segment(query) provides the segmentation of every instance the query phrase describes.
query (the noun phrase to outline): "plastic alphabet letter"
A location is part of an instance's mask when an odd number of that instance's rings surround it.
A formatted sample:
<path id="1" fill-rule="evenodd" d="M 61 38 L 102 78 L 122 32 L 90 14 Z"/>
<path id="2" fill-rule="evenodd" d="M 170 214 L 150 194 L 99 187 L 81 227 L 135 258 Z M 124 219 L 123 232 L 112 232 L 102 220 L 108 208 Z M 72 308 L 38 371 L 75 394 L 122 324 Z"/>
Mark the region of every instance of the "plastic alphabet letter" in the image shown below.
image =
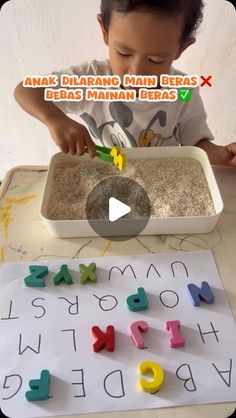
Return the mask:
<path id="1" fill-rule="evenodd" d="M 208 282 L 205 281 L 201 283 L 201 288 L 192 283 L 188 284 L 187 286 L 192 302 L 194 306 L 199 306 L 201 301 L 203 301 L 206 303 L 210 304 L 214 302 L 214 295 L 208 283 Z"/>
<path id="2" fill-rule="evenodd" d="M 137 294 L 130 295 L 127 299 L 127 303 L 129 310 L 134 311 L 148 310 L 148 300 L 144 288 L 140 287 L 138 290 Z"/>
<path id="3" fill-rule="evenodd" d="M 152 361 L 145 361 L 147 362 L 140 363 L 139 366 L 139 370 L 138 370 L 140 374 L 143 374 L 152 372 L 153 374 L 153 379 L 152 381 L 148 381 L 144 379 L 143 378 L 139 380 L 138 384 L 140 389 L 142 390 L 149 393 L 154 393 L 160 390 L 163 385 L 164 381 L 164 372 L 162 368 L 156 362 Z"/>
<path id="4" fill-rule="evenodd" d="M 113 163 L 117 166 L 120 171 L 124 170 L 126 167 L 126 155 L 120 152 L 120 148 L 118 147 L 113 147 L 110 153 L 110 156 L 113 157 Z"/>
<path id="5" fill-rule="evenodd" d="M 137 348 L 141 349 L 144 348 L 144 340 L 141 334 L 141 332 L 147 332 L 148 328 L 148 325 L 146 321 L 144 321 L 140 320 L 140 321 L 133 322 L 130 326 L 130 334 Z"/>
<path id="6" fill-rule="evenodd" d="M 105 333 L 97 326 L 93 326 L 92 328 L 92 332 L 93 336 L 97 338 L 97 340 L 93 345 L 93 351 L 98 352 L 105 348 L 106 348 L 107 351 L 112 352 L 115 350 L 115 335 L 114 328 L 112 325 L 108 325 Z"/>
<path id="7" fill-rule="evenodd" d="M 53 280 L 55 285 L 60 285 L 63 280 L 67 285 L 73 284 L 73 281 L 68 269 L 68 267 L 65 263 L 64 265 L 61 265 L 61 269 L 60 270 L 56 275 Z"/>
<path id="8" fill-rule="evenodd" d="M 25 396 L 28 401 L 35 401 L 46 400 L 49 396 L 50 376 L 50 375 L 49 371 L 45 369 L 41 371 L 41 374 L 40 379 L 31 380 L 29 381 L 29 385 L 31 390 L 26 392 Z"/>
<path id="9" fill-rule="evenodd" d="M 48 274 L 48 267 L 46 266 L 44 266 L 30 265 L 29 268 L 31 275 L 27 276 L 24 280 L 26 286 L 31 287 L 44 287 L 45 285 L 45 280 L 42 278 Z"/>
<path id="10" fill-rule="evenodd" d="M 86 284 L 89 279 L 92 283 L 96 283 L 97 282 L 96 269 L 96 264 L 94 263 L 90 263 L 89 266 L 85 266 L 84 264 L 79 264 L 80 274 L 81 272 L 80 279 L 80 283 L 82 284 Z"/>
<path id="11" fill-rule="evenodd" d="M 170 340 L 170 344 L 172 348 L 183 347 L 185 344 L 185 339 L 181 336 L 180 331 L 180 321 L 176 320 L 172 320 L 174 321 L 167 321 L 166 324 L 166 329 L 171 331 L 172 335 L 172 337 Z"/>

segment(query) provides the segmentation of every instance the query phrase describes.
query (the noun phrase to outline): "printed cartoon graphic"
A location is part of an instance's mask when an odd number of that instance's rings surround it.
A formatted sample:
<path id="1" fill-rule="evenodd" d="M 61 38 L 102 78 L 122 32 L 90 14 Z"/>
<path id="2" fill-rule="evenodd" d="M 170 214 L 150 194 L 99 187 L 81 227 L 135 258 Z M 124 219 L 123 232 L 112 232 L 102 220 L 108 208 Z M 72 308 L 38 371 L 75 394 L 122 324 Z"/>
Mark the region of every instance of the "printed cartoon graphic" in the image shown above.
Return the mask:
<path id="1" fill-rule="evenodd" d="M 147 128 L 141 131 L 138 141 L 139 146 L 142 147 L 154 147 L 161 146 L 165 140 L 170 139 L 174 137 L 178 143 L 179 141 L 177 137 L 177 132 L 178 128 L 176 126 L 175 128 L 172 135 L 166 138 L 161 135 L 162 134 L 156 133 L 151 129 L 151 128 L 158 119 L 161 127 L 165 127 L 167 123 L 166 122 L 166 112 L 164 111 L 159 111 L 151 120 L 148 125 Z"/>
<path id="2" fill-rule="evenodd" d="M 131 134 L 127 129 L 133 122 L 133 114 L 131 110 L 124 104 L 120 102 L 110 102 L 109 107 L 110 113 L 113 120 L 106 122 L 100 126 L 97 126 L 97 124 L 93 117 L 86 112 L 79 116 L 86 122 L 89 127 L 91 134 L 96 138 L 104 145 L 109 147 L 112 146 L 120 146 L 121 148 L 130 147 L 136 147 L 138 146 L 134 138 Z"/>
<path id="3" fill-rule="evenodd" d="M 148 124 L 146 128 L 141 131 L 137 143 L 133 135 L 128 130 L 127 128 L 132 125 L 133 119 L 133 111 L 123 103 L 119 102 L 111 102 L 109 105 L 109 110 L 113 120 L 108 121 L 99 126 L 98 127 L 95 118 L 86 112 L 80 115 L 89 128 L 90 134 L 100 141 L 101 144 L 109 147 L 118 146 L 122 148 L 131 147 L 154 147 L 161 146 L 165 140 L 170 139 L 174 137 L 177 142 L 179 142 L 177 135 L 178 128 L 176 126 L 172 135 L 166 138 L 159 133 L 155 133 L 152 127 L 158 120 L 160 127 L 165 127 L 167 123 L 166 111 L 158 111 Z"/>

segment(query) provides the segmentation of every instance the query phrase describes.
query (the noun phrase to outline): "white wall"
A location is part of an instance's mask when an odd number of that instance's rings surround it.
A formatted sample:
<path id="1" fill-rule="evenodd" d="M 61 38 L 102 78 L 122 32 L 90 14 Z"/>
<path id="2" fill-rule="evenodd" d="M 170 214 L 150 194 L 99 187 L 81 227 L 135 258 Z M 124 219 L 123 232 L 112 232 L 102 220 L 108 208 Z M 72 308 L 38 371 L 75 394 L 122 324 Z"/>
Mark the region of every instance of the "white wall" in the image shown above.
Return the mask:
<path id="1" fill-rule="evenodd" d="M 0 78 L 0 179 L 4 177 L 6 171 L 15 166 L 28 164 L 33 165 L 47 165 L 52 154 L 59 150 L 53 143 L 45 126 L 24 112 L 16 103 L 13 96 L 14 86 L 28 74 L 42 74 L 61 69 L 73 64 L 94 58 L 101 59 L 107 57 L 107 50 L 102 40 L 96 17 L 100 4 L 99 0 L 14 0 L 6 2 L 0 11 L 0 55 L 1 59 Z M 208 115 L 208 122 L 219 144 L 225 144 L 236 140 L 236 124 L 234 111 L 236 107 L 236 43 L 235 20 L 236 14 L 232 5 L 224 0 L 205 0 L 206 4 L 204 20 L 198 34 L 197 43 L 190 48 L 179 61 L 174 63 L 176 67 L 188 73 L 213 76 L 213 88 L 205 87 L 201 89 L 202 95 Z"/>

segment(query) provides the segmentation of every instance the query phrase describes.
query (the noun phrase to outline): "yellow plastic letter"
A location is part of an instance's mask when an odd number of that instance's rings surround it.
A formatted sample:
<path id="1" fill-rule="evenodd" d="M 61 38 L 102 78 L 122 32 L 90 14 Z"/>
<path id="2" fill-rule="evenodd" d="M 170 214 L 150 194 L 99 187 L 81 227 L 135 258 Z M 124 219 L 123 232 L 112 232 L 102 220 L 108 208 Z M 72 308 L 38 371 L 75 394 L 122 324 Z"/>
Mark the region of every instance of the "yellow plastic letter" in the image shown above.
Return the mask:
<path id="1" fill-rule="evenodd" d="M 154 393 L 160 390 L 164 382 L 164 372 L 162 368 L 156 362 L 152 361 L 145 361 L 147 362 L 140 363 L 138 368 L 139 374 L 143 374 L 151 372 L 153 373 L 153 380 L 149 381 L 148 381 L 144 379 L 143 378 L 139 380 L 138 384 L 140 389 L 142 390 L 149 393 Z"/>
<path id="2" fill-rule="evenodd" d="M 113 157 L 113 163 L 117 166 L 120 171 L 124 170 L 126 167 L 126 155 L 122 153 L 119 147 L 113 147 L 110 153 L 110 156 Z"/>

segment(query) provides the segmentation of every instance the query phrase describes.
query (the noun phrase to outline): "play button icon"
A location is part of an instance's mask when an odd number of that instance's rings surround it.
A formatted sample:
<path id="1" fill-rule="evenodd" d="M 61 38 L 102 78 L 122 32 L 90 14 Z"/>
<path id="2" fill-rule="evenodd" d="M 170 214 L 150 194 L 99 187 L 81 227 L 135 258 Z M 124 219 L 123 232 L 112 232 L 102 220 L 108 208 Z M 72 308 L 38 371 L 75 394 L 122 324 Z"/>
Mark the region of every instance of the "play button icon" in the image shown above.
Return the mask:
<path id="1" fill-rule="evenodd" d="M 151 205 L 147 193 L 137 182 L 130 178 L 117 175 L 118 176 L 109 177 L 97 183 L 89 194 L 86 203 L 86 216 L 89 223 L 93 230 L 99 235 L 110 240 L 119 241 L 124 241 L 132 238 L 140 234 L 146 226 L 149 220 L 151 213 Z"/>
<path id="2" fill-rule="evenodd" d="M 109 221 L 113 222 L 119 219 L 130 212 L 131 210 L 130 206 L 127 205 L 123 203 L 119 200 L 113 197 L 109 198 Z"/>

